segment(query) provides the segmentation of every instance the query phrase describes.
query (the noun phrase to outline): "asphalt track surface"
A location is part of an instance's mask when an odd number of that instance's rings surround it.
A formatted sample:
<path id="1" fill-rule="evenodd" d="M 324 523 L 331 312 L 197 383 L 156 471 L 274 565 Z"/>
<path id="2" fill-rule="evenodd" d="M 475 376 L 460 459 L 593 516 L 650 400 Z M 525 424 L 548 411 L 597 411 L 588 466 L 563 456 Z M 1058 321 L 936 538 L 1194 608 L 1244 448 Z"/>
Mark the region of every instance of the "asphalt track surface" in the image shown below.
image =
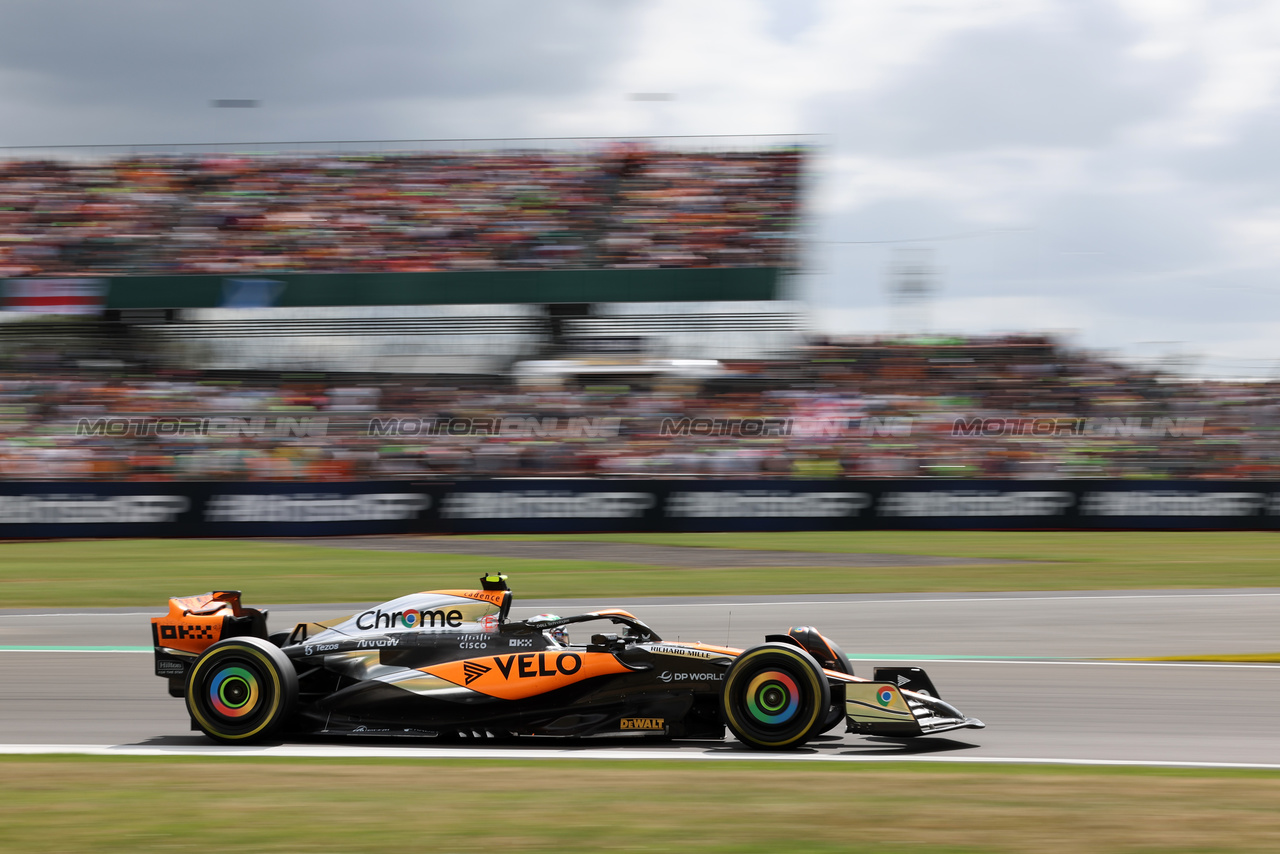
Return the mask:
<path id="1" fill-rule="evenodd" d="M 916 663 L 927 669 L 944 698 L 989 724 L 986 730 L 963 730 L 934 738 L 898 742 L 835 734 L 780 758 L 823 760 L 1049 761 L 1071 763 L 1280 766 L 1280 665 L 1118 661 L 1131 658 L 1280 651 L 1280 589 L 1238 590 L 796 596 L 516 602 L 515 619 L 549 611 L 563 615 L 609 606 L 627 607 L 667 638 L 749 646 L 791 625 L 813 624 L 844 647 L 859 674 L 870 676 L 873 663 Z M 181 701 L 167 697 L 164 681 L 152 675 L 148 617 L 162 612 L 154 609 L 0 610 L 0 752 L 80 751 L 84 752 L 201 753 L 246 752 L 245 748 L 217 748 L 190 731 Z M 449 755 L 760 759 L 732 741 L 664 744 L 592 739 L 569 743 L 532 739 L 498 750 L 466 745 L 315 740 L 247 751 L 290 755 Z M 272 607 L 271 627 L 352 613 L 369 603 Z"/>

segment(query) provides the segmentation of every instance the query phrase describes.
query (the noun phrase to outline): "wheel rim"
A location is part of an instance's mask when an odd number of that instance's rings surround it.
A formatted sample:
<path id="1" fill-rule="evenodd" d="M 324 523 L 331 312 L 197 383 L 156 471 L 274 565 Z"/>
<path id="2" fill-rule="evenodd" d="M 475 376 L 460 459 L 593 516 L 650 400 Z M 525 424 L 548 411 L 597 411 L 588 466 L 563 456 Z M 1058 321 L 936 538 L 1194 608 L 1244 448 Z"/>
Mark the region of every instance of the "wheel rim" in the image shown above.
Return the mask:
<path id="1" fill-rule="evenodd" d="M 759 723 L 772 726 L 785 724 L 794 718 L 799 708 L 800 700 L 800 690 L 794 679 L 787 673 L 777 669 L 763 671 L 753 677 L 747 687 L 746 696 L 748 710 L 753 718 Z"/>
<path id="2" fill-rule="evenodd" d="M 212 708 L 219 714 L 227 718 L 238 719 L 251 715 L 258 708 L 261 692 L 258 678 L 253 672 L 237 664 L 233 664 L 222 667 L 215 672 L 209 683 L 209 697 Z"/>

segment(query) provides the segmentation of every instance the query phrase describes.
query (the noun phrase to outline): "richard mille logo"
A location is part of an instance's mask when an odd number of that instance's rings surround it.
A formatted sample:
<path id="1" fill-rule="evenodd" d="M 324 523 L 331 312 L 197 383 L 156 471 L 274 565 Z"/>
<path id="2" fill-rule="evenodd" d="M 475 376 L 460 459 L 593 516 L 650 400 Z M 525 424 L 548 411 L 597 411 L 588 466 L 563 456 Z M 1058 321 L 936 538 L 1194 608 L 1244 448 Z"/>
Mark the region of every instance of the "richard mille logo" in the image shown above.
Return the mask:
<path id="1" fill-rule="evenodd" d="M 465 684 L 468 685 L 488 672 L 492 668 L 474 661 L 468 661 L 463 664 L 463 669 L 465 676 Z"/>

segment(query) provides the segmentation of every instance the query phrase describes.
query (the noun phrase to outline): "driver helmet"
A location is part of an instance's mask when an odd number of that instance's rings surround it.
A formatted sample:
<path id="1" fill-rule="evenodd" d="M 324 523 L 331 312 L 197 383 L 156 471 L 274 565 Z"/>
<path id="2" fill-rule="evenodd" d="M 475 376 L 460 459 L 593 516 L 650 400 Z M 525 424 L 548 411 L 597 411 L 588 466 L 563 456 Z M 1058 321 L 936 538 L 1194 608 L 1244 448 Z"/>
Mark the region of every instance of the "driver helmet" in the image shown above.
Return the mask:
<path id="1" fill-rule="evenodd" d="M 551 628 L 544 630 L 544 635 L 551 641 L 556 644 L 567 647 L 570 643 L 568 635 L 563 626 L 556 626 Z M 534 623 L 542 621 L 547 621 L 547 622 L 559 620 L 560 616 L 550 613 L 544 613 L 530 618 L 528 622 Z"/>

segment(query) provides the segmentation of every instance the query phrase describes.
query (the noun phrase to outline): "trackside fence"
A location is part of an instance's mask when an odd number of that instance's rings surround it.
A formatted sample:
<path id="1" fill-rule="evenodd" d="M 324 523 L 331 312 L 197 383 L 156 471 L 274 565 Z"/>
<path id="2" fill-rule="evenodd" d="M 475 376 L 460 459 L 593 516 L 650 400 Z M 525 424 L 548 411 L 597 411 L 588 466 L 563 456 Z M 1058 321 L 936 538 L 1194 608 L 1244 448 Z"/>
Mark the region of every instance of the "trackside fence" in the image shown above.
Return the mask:
<path id="1" fill-rule="evenodd" d="M 0 538 L 219 537 L 277 537 L 338 535 L 721 531 L 993 529 L 1032 530 L 1280 530 L 1280 481 L 952 480 L 705 480 L 576 479 L 570 480 L 525 480 L 338 482 L 130 482 L 0 481 Z"/>

